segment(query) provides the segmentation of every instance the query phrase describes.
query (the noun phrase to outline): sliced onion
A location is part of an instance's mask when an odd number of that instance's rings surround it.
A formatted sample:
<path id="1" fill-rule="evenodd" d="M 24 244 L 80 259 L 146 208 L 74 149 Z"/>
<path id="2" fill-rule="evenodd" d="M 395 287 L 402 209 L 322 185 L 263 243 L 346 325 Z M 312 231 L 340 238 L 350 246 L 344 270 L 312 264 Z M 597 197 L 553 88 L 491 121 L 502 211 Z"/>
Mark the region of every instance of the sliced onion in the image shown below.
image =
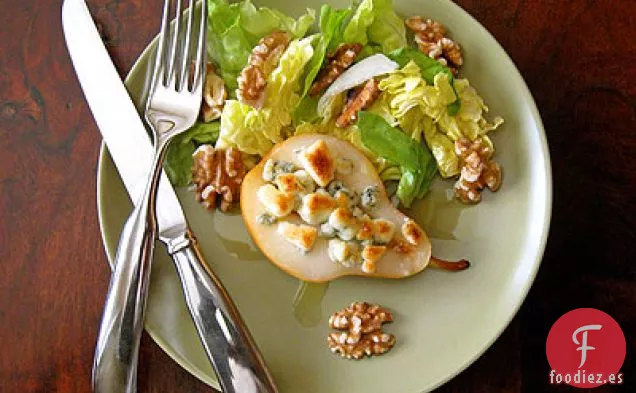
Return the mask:
<path id="1" fill-rule="evenodd" d="M 341 93 L 359 85 L 374 77 L 392 72 L 400 66 L 383 54 L 375 54 L 355 64 L 338 77 L 331 85 L 320 99 L 317 108 L 319 114 L 323 113 L 328 104 L 329 100 Z"/>

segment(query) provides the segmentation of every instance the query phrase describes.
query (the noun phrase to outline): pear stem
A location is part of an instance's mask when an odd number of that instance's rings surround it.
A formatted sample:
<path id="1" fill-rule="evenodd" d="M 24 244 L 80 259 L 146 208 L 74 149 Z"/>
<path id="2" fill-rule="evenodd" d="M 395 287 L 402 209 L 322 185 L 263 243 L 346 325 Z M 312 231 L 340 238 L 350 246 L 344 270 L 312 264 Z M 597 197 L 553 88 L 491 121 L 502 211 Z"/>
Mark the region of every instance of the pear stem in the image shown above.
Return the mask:
<path id="1" fill-rule="evenodd" d="M 467 269 L 470 267 L 470 263 L 467 259 L 462 259 L 458 261 L 448 261 L 437 258 L 432 256 L 430 260 L 431 266 L 444 270 L 451 271 L 459 271 Z"/>

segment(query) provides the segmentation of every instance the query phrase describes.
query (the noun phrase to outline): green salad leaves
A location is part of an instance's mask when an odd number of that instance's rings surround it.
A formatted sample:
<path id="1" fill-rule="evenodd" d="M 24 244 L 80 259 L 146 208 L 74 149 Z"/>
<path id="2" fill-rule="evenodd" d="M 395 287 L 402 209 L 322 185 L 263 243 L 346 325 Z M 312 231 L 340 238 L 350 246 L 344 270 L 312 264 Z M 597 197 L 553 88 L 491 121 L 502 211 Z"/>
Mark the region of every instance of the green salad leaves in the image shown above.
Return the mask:
<path id="1" fill-rule="evenodd" d="M 320 12 L 318 40 L 314 47 L 314 54 L 310 63 L 307 68 L 301 102 L 294 114 L 294 123 L 299 124 L 304 121 L 314 121 L 320 116 L 316 112 L 317 98 L 306 95 L 324 63 L 328 54 L 334 51 L 343 43 L 359 43 L 365 46 L 360 58 L 376 53 L 390 52 L 407 45 L 406 34 L 403 20 L 394 12 L 392 0 L 364 0 L 358 4 L 352 4 L 348 9 L 335 9 L 328 5 L 322 5 Z"/>
<path id="2" fill-rule="evenodd" d="M 396 14 L 393 8 L 392 0 L 364 0 L 358 4 L 351 18 L 343 31 L 341 42 L 352 43 L 360 43 L 368 47 L 365 52 L 369 55 L 375 53 L 382 52 L 387 53 L 407 45 L 406 32 L 403 20 Z"/>
<path id="3" fill-rule="evenodd" d="M 235 147 L 244 153 L 263 156 L 277 143 L 285 140 L 284 128 L 292 124 L 292 114 L 300 101 L 300 92 L 303 71 L 313 55 L 312 36 L 292 41 L 281 57 L 279 64 L 269 76 L 265 90 L 265 100 L 262 108 L 258 109 L 235 100 L 227 100 L 221 116 L 221 127 L 219 139 L 219 147 Z"/>
<path id="4" fill-rule="evenodd" d="M 198 146 L 205 144 L 212 144 L 216 142 L 219 136 L 220 122 L 216 121 L 209 123 L 198 122 L 188 131 L 176 137 L 170 144 L 165 163 L 165 170 L 168 177 L 175 186 L 187 186 L 191 181 L 192 176 L 191 171 L 193 160 L 192 156 Z"/>
<path id="5" fill-rule="evenodd" d="M 398 185 L 397 196 L 405 207 L 409 207 L 415 199 L 423 197 L 429 189 L 437 170 L 437 166 L 431 152 L 422 145 L 405 134 L 400 130 L 392 126 L 381 116 L 367 112 L 360 112 L 358 124 L 361 134 L 361 140 L 365 147 L 380 156 L 400 166 L 402 170 L 402 176 Z"/>
<path id="6" fill-rule="evenodd" d="M 488 109 L 483 100 L 465 79 L 451 80 L 447 73 L 441 72 L 434 75 L 430 84 L 425 80 L 420 67 L 413 61 L 409 61 L 403 68 L 397 70 L 379 82 L 381 92 L 381 104 L 385 105 L 389 114 L 405 133 L 415 140 L 425 139 L 436 160 L 441 176 L 446 178 L 459 174 L 460 170 L 459 159 L 454 150 L 454 142 L 463 137 L 473 140 L 480 138 L 487 144 L 492 146 L 487 133 L 502 124 L 503 119 L 496 117 L 491 124 L 484 116 Z M 460 104 L 456 115 L 449 114 L 448 106 L 459 99 Z"/>
<path id="7" fill-rule="evenodd" d="M 449 68 L 443 65 L 437 61 L 427 56 L 418 50 L 413 48 L 403 47 L 392 52 L 387 56 L 390 58 L 402 67 L 406 66 L 411 60 L 419 67 L 421 76 L 427 83 L 432 84 L 434 83 L 434 77 L 442 72 L 447 75 L 451 86 L 457 99 L 455 101 L 448 105 L 448 111 L 451 116 L 457 115 L 461 104 L 454 86 L 454 78 L 452 73 Z"/>
<path id="8" fill-rule="evenodd" d="M 314 54 L 307 68 L 307 74 L 305 78 L 303 92 L 303 97 L 306 95 L 319 72 L 332 42 L 336 38 L 341 34 L 343 25 L 346 20 L 351 14 L 352 10 L 348 9 L 340 10 L 334 9 L 328 5 L 323 5 L 321 8 L 319 21 L 320 29 L 320 35 L 314 49 Z"/>
<path id="9" fill-rule="evenodd" d="M 380 46 L 383 53 L 388 53 L 399 48 L 403 47 L 407 45 L 405 27 L 403 19 L 396 14 L 393 8 L 392 0 L 374 0 L 373 3 L 374 18 L 373 22 L 369 28 L 368 33 L 369 41 Z"/>
<path id="10" fill-rule="evenodd" d="M 221 75 L 232 95 L 237 86 L 237 77 L 245 66 L 252 50 L 261 38 L 276 30 L 287 31 L 296 38 L 302 38 L 315 21 L 315 11 L 311 9 L 297 19 L 288 16 L 277 10 L 265 7 L 257 7 L 249 0 L 229 4 L 227 0 L 207 0 L 209 6 L 208 39 L 208 55 L 220 67 Z"/>
<path id="11" fill-rule="evenodd" d="M 246 161 L 256 161 L 268 153 L 274 145 L 294 135 L 316 133 L 334 136 L 351 143 L 363 152 L 373 163 L 383 181 L 399 181 L 396 195 L 406 208 L 427 193 L 437 172 L 444 179 L 460 174 L 462 162 L 453 148 L 458 139 L 480 140 L 495 150 L 488 133 L 503 124 L 503 118 L 485 119 L 488 107 L 467 80 L 455 77 L 450 69 L 420 51 L 408 42 L 404 19 L 395 12 L 392 0 L 356 0 L 347 8 L 339 9 L 327 4 L 321 6 L 318 19 L 312 9 L 297 17 L 288 16 L 275 9 L 255 6 L 251 0 L 205 0 L 209 3 L 208 56 L 225 85 L 228 96 L 225 101 L 220 120 L 208 124 L 199 123 L 172 143 L 167 154 L 165 170 L 175 186 L 185 186 L 191 181 L 192 154 L 200 144 L 214 144 L 218 148 L 234 147 L 241 151 Z M 277 30 L 287 31 L 293 37 L 277 64 L 267 68 L 263 92 L 257 108 L 236 98 L 237 80 L 259 40 Z M 329 61 L 328 57 L 343 44 L 359 44 L 363 46 L 353 65 L 332 84 L 328 95 L 310 96 L 311 86 Z M 379 93 L 370 106 L 358 114 L 358 122 L 341 128 L 335 122 L 350 101 L 357 86 L 372 77 L 378 82 Z M 385 72 L 379 72 L 382 62 L 392 64 Z"/>

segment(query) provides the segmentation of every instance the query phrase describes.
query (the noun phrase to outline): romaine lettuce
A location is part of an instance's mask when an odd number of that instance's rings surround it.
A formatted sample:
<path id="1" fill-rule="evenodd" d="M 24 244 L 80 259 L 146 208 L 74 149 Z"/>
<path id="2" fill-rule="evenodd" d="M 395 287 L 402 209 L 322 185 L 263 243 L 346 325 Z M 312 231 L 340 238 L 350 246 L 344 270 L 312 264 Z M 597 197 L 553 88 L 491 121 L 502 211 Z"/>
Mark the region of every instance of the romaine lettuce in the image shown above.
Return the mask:
<path id="1" fill-rule="evenodd" d="M 342 37 L 343 42 L 352 43 L 359 43 L 365 46 L 368 42 L 367 31 L 374 21 L 374 7 L 373 0 L 363 0 L 356 8 L 354 13 L 345 28 Z"/>
<path id="2" fill-rule="evenodd" d="M 320 32 L 316 41 L 312 58 L 306 69 L 303 90 L 301 96 L 301 101 L 295 110 L 293 115 L 294 119 L 294 124 L 299 124 L 303 122 L 312 122 L 318 119 L 317 106 L 318 98 L 308 96 L 307 94 L 320 70 L 327 55 L 330 44 L 334 38 L 342 34 L 342 30 L 345 20 L 350 16 L 352 11 L 348 9 L 341 10 L 335 9 L 328 5 L 322 5 L 320 13 Z"/>
<path id="3" fill-rule="evenodd" d="M 332 42 L 333 38 L 338 36 L 341 32 L 343 23 L 350 15 L 352 11 L 349 9 L 340 10 L 334 9 L 328 5 L 323 5 L 321 8 L 319 24 L 320 24 L 320 31 L 319 38 L 315 47 L 314 54 L 308 66 L 308 70 L 305 79 L 303 91 L 303 96 L 305 96 L 310 88 L 314 80 L 321 68 L 328 51 L 330 43 Z"/>
<path id="4" fill-rule="evenodd" d="M 428 190 L 437 171 L 437 166 L 430 152 L 420 143 L 414 140 L 398 129 L 392 126 L 381 116 L 367 112 L 360 112 L 358 124 L 361 134 L 361 139 L 364 146 L 378 156 L 386 158 L 389 162 L 400 165 L 402 174 L 398 187 L 397 196 L 405 207 L 410 207 L 414 199 L 423 197 Z"/>

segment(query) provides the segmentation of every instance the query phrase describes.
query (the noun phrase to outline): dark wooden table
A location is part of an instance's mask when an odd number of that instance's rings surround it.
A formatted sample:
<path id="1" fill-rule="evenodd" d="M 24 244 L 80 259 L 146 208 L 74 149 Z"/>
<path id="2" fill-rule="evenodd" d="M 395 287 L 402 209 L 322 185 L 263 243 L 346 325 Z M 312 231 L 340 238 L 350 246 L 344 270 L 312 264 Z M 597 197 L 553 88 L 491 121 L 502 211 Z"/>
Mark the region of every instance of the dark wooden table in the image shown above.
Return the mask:
<path id="1" fill-rule="evenodd" d="M 621 387 L 600 387 L 595 392 L 635 391 L 636 369 L 634 362 L 636 346 L 636 40 L 636 0 L 460 0 L 460 4 L 490 30 L 515 61 L 533 93 L 544 121 L 551 150 L 555 188 L 552 227 L 545 257 L 537 279 L 523 307 L 507 330 L 485 355 L 439 391 L 444 392 L 524 392 L 578 391 L 573 388 L 549 386 L 545 349 L 546 334 L 556 318 L 577 307 L 596 307 L 612 315 L 621 325 L 627 337 L 626 384 Z M 60 17 L 61 0 L 0 0 L 0 36 L 0 392 L 89 392 L 93 349 L 109 274 L 97 224 L 95 171 L 100 138 L 77 81 L 64 45 Z M 161 0 L 88 0 L 122 77 L 157 30 Z M 209 388 L 177 366 L 146 336 L 141 346 L 140 392 L 210 392 Z"/>

